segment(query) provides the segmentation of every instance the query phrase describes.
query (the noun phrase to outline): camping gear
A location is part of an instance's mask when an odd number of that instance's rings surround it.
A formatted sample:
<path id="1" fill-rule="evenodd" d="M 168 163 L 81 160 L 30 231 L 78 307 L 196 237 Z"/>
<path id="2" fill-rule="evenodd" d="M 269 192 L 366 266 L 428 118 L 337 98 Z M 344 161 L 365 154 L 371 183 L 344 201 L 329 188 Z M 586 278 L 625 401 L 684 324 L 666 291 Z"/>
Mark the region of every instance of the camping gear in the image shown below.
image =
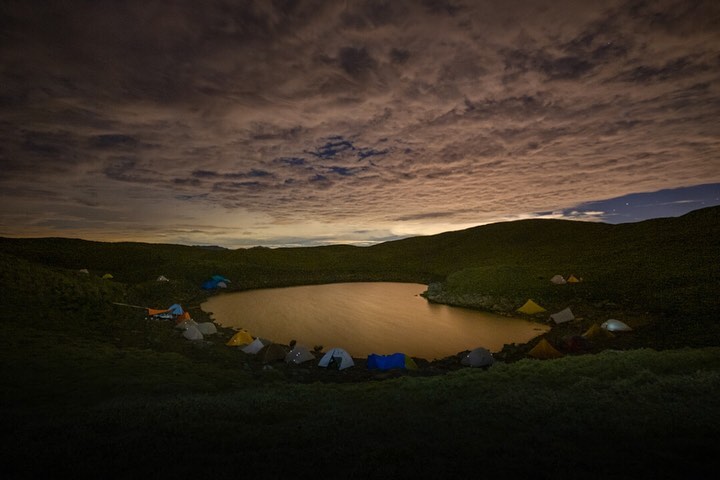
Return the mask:
<path id="1" fill-rule="evenodd" d="M 528 314 L 531 315 L 547 311 L 529 298 L 526 303 L 521 307 L 517 309 L 517 312 Z"/>
<path id="2" fill-rule="evenodd" d="M 244 330 L 239 330 L 225 345 L 232 346 L 236 346 L 247 345 L 253 342 L 253 338 L 248 332 Z"/>
<path id="3" fill-rule="evenodd" d="M 244 353 L 251 354 L 256 354 L 267 344 L 260 339 L 261 338 L 257 338 L 246 346 L 241 349 Z"/>
<path id="4" fill-rule="evenodd" d="M 296 345 L 285 357 L 285 362 L 288 363 L 300 364 L 311 360 L 315 360 L 315 357 L 306 346 Z"/>
<path id="5" fill-rule="evenodd" d="M 203 340 L 203 334 L 199 331 L 197 327 L 193 325 L 191 325 L 183 332 L 183 336 L 187 339 L 193 341 L 199 340 Z"/>
<path id="6" fill-rule="evenodd" d="M 615 319 L 610 319 L 601 324 L 601 328 L 610 332 L 615 332 L 632 331 L 632 328 L 623 322 Z"/>
<path id="7" fill-rule="evenodd" d="M 220 282 L 231 283 L 230 280 L 220 275 L 214 275 L 210 278 L 213 280 L 217 282 Z"/>
<path id="8" fill-rule="evenodd" d="M 396 353 L 389 355 L 369 354 L 367 361 L 367 368 L 373 370 L 377 369 L 378 370 L 384 371 L 396 368 L 404 369 L 408 369 L 408 363 L 406 359 L 410 358 L 412 367 L 413 363 L 416 370 L 417 366 L 411 358 L 402 353 Z"/>
<path id="9" fill-rule="evenodd" d="M 198 323 L 191 319 L 187 319 L 189 320 L 184 320 L 177 323 L 176 322 L 175 328 L 183 330 L 185 330 L 192 326 L 193 327 L 197 327 Z"/>
<path id="10" fill-rule="evenodd" d="M 495 361 L 495 360 L 490 351 L 484 348 L 480 347 L 472 350 L 466 356 L 461 359 L 460 363 L 467 366 L 474 367 L 483 367 L 492 365 Z"/>
<path id="11" fill-rule="evenodd" d="M 185 312 L 179 304 L 174 304 L 167 308 L 172 314 L 177 316 L 181 315 Z"/>
<path id="12" fill-rule="evenodd" d="M 546 340 L 546 339 L 542 338 L 539 343 L 528 352 L 528 356 L 538 359 L 553 359 L 562 357 L 563 355 L 556 349 Z"/>
<path id="13" fill-rule="evenodd" d="M 549 280 L 554 284 L 560 285 L 562 284 L 566 284 L 567 282 L 562 275 L 555 275 Z"/>
<path id="14" fill-rule="evenodd" d="M 333 362 L 338 365 L 338 370 L 342 370 L 354 366 L 354 362 L 348 353 L 348 352 L 341 348 L 333 348 L 324 355 L 319 362 L 317 366 L 323 367 L 327 367 Z"/>
<path id="15" fill-rule="evenodd" d="M 102 276 L 102 279 L 112 279 L 114 278 L 112 274 L 108 273 L 107 273 Z"/>
<path id="16" fill-rule="evenodd" d="M 189 312 L 186 311 L 176 318 L 176 323 L 179 323 L 187 320 L 191 320 L 192 319 L 189 313 Z"/>
<path id="17" fill-rule="evenodd" d="M 85 268 L 79 270 L 80 273 L 89 274 L 89 270 Z"/>
<path id="18" fill-rule="evenodd" d="M 569 307 L 554 314 L 550 315 L 551 320 L 552 320 L 557 324 L 559 324 L 571 321 L 575 319 L 575 317 Z"/>
<path id="19" fill-rule="evenodd" d="M 213 322 L 204 322 L 202 323 L 197 323 L 196 328 L 204 335 L 211 335 L 217 333 L 217 329 Z"/>
<path id="20" fill-rule="evenodd" d="M 284 346 L 274 343 L 265 346 L 256 353 L 257 357 L 264 363 L 269 363 L 279 361 L 283 361 L 288 353 L 288 350 Z"/>
<path id="21" fill-rule="evenodd" d="M 225 282 L 221 281 L 216 284 L 217 288 L 221 288 L 225 289 L 227 288 L 227 284 Z"/>
<path id="22" fill-rule="evenodd" d="M 600 327 L 596 322 L 584 333 L 582 335 L 583 338 L 590 339 L 606 337 L 613 337 L 614 335 L 610 332 L 606 330 L 600 328 Z"/>
<path id="23" fill-rule="evenodd" d="M 156 279 L 157 282 L 168 282 L 169 280 L 170 279 L 166 278 L 163 274 Z"/>
<path id="24" fill-rule="evenodd" d="M 580 281 L 578 278 L 573 275 L 572 275 L 567 279 L 567 283 L 579 283 Z"/>

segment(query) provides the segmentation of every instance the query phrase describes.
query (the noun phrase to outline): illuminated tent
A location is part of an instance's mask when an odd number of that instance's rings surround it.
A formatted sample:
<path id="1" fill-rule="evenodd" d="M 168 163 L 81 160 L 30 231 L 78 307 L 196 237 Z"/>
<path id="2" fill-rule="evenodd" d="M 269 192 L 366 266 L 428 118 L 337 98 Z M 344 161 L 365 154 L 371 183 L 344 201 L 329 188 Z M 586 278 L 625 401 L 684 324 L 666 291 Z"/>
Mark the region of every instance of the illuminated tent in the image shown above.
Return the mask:
<path id="1" fill-rule="evenodd" d="M 480 347 L 472 350 L 466 356 L 461 359 L 461 364 L 472 367 L 479 367 L 490 366 L 495 362 L 494 358 L 489 350 Z"/>
<path id="2" fill-rule="evenodd" d="M 197 327 L 193 325 L 190 325 L 183 333 L 183 335 L 186 339 L 194 341 L 199 340 L 203 340 L 203 334 L 199 331 Z"/>
<path id="3" fill-rule="evenodd" d="M 569 307 L 554 314 L 550 315 L 551 320 L 552 320 L 557 324 L 559 324 L 571 321 L 575 319 L 575 317 Z"/>
<path id="4" fill-rule="evenodd" d="M 324 355 L 319 362 L 317 366 L 324 367 L 328 367 L 332 362 L 338 366 L 338 370 L 342 370 L 354 366 L 354 362 L 348 353 L 348 352 L 341 348 L 333 348 Z"/>
<path id="5" fill-rule="evenodd" d="M 260 338 L 256 338 L 256 339 L 246 346 L 241 349 L 244 353 L 251 354 L 257 354 L 268 342 L 264 342 Z"/>
<path id="6" fill-rule="evenodd" d="M 102 276 L 102 279 L 112 279 L 114 278 L 112 274 L 108 273 L 107 273 Z"/>
<path id="7" fill-rule="evenodd" d="M 161 275 L 155 280 L 158 282 L 168 282 L 169 280 L 168 278 L 163 275 Z"/>
<path id="8" fill-rule="evenodd" d="M 563 276 L 559 275 L 554 275 L 550 280 L 553 284 L 557 284 L 558 285 L 567 283 Z"/>
<path id="9" fill-rule="evenodd" d="M 534 302 L 533 300 L 529 299 L 523 306 L 517 309 L 517 312 L 533 315 L 534 314 L 543 312 L 547 311 L 545 309 Z"/>
<path id="10" fill-rule="evenodd" d="M 585 338 L 588 339 L 613 337 L 614 335 L 610 332 L 606 330 L 600 328 L 600 327 L 596 322 L 584 333 L 581 335 Z"/>
<path id="11" fill-rule="evenodd" d="M 632 331 L 632 328 L 623 322 L 615 319 L 610 319 L 601 324 L 601 328 L 610 332 L 617 332 Z"/>
<path id="12" fill-rule="evenodd" d="M 279 361 L 283 361 L 288 353 L 288 350 L 284 346 L 275 343 L 271 343 L 271 344 L 264 346 L 261 350 L 257 352 L 257 357 L 264 363 L 269 363 Z"/>
<path id="13" fill-rule="evenodd" d="M 202 323 L 198 323 L 196 327 L 203 335 L 211 335 L 217 333 L 217 329 L 213 322 L 204 322 Z"/>
<path id="14" fill-rule="evenodd" d="M 384 371 L 397 368 L 402 369 L 409 369 L 414 370 L 418 368 L 417 365 L 412 358 L 402 353 L 396 353 L 389 355 L 369 354 L 367 361 L 367 368 L 373 370 L 379 370 Z"/>
<path id="15" fill-rule="evenodd" d="M 528 356 L 538 359 L 553 359 L 562 357 L 563 355 L 550 344 L 547 340 L 543 338 L 539 343 L 528 352 Z"/>
<path id="16" fill-rule="evenodd" d="M 315 360 L 315 356 L 312 354 L 308 348 L 304 346 L 296 345 L 285 357 L 285 362 L 288 363 L 300 364 L 308 361 Z"/>
<path id="17" fill-rule="evenodd" d="M 232 346 L 236 346 L 247 345 L 253 342 L 253 338 L 248 332 L 244 330 L 239 330 L 225 345 Z"/>
<path id="18" fill-rule="evenodd" d="M 570 283 L 579 283 L 580 281 L 578 278 L 573 275 L 572 275 L 568 278 L 567 282 Z"/>

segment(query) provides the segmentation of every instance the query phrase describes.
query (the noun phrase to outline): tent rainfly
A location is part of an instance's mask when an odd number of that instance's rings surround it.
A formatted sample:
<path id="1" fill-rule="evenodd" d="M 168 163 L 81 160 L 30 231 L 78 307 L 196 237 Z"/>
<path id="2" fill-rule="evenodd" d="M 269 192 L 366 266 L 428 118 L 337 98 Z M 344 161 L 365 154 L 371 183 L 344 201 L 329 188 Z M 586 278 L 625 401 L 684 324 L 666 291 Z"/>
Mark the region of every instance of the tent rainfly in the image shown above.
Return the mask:
<path id="1" fill-rule="evenodd" d="M 541 313 L 546 311 L 546 309 L 540 306 L 532 300 L 530 298 L 523 306 L 517 309 L 517 312 L 528 314 L 532 315 L 533 314 Z"/>
<path id="2" fill-rule="evenodd" d="M 186 339 L 194 341 L 197 340 L 203 340 L 203 335 L 198 329 L 196 326 L 189 326 L 183 333 L 183 335 Z"/>
<path id="3" fill-rule="evenodd" d="M 321 359 L 318 364 L 318 366 L 323 367 L 327 367 L 332 363 L 330 362 L 335 362 L 338 366 L 338 370 L 342 370 L 354 366 L 354 362 L 348 353 L 348 352 L 341 348 L 333 348 L 325 354 Z"/>
<path id="4" fill-rule="evenodd" d="M 484 348 L 480 347 L 469 352 L 465 357 L 461 359 L 461 364 L 472 367 L 478 367 L 491 366 L 495 361 L 490 351 Z"/>
<path id="5" fill-rule="evenodd" d="M 198 323 L 196 327 L 203 335 L 211 335 L 217 333 L 217 329 L 213 322 L 203 322 L 202 323 Z"/>
<path id="6" fill-rule="evenodd" d="M 528 352 L 528 356 L 538 359 L 553 359 L 562 357 L 563 355 L 556 349 L 544 338 L 534 347 Z"/>
<path id="7" fill-rule="evenodd" d="M 601 324 L 601 328 L 607 331 L 612 332 L 617 332 L 632 331 L 632 328 L 623 322 L 615 319 L 609 319 Z"/>
<path id="8" fill-rule="evenodd" d="M 232 346 L 236 346 L 247 345 L 253 342 L 253 338 L 248 332 L 244 330 L 239 330 L 225 345 Z"/>
<path id="9" fill-rule="evenodd" d="M 557 324 L 559 324 L 571 321 L 575 319 L 575 317 L 569 307 L 554 314 L 550 315 L 551 320 L 552 320 Z"/>
<path id="10" fill-rule="evenodd" d="M 285 362 L 287 363 L 300 364 L 308 361 L 315 360 L 315 357 L 306 346 L 297 345 L 285 356 Z"/>
<path id="11" fill-rule="evenodd" d="M 553 284 L 561 285 L 562 284 L 566 284 L 567 282 L 564 278 L 563 276 L 558 274 L 558 275 L 553 276 L 550 280 Z"/>

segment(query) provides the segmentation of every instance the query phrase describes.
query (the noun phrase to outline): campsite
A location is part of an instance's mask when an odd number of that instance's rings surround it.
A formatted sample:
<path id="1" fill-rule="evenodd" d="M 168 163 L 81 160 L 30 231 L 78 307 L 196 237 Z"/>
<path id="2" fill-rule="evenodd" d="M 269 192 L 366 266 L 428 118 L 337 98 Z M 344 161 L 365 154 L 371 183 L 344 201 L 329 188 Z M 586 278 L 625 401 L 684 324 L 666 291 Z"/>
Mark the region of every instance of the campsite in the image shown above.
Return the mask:
<path id="1" fill-rule="evenodd" d="M 364 246 L 229 250 L 158 244 L 92 242 L 57 238 L 20 239 L 0 238 L 3 406 L 6 420 L 2 435 L 5 478 L 71 477 L 80 478 L 236 478 L 244 471 L 278 479 L 302 471 L 314 476 L 331 472 L 346 478 L 390 477 L 453 478 L 477 474 L 507 477 L 600 478 L 707 478 L 719 468 L 716 452 L 720 433 L 720 329 L 717 319 L 720 278 L 720 208 L 712 207 L 682 216 L 621 225 L 550 220 L 524 220 Z M 426 300 L 521 317 L 549 326 L 549 332 L 525 344 L 510 344 L 495 352 L 478 348 L 433 361 L 398 353 L 357 358 L 340 345 L 286 345 L 216 325 L 199 305 L 212 295 L 262 288 L 352 281 L 420 282 L 427 285 Z"/>

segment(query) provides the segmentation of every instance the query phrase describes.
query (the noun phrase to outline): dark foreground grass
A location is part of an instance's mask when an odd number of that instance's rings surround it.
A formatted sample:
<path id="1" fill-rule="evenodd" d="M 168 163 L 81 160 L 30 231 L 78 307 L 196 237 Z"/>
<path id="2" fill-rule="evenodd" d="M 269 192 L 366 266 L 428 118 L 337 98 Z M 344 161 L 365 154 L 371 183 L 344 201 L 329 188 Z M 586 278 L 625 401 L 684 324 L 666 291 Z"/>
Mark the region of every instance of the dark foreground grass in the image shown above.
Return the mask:
<path id="1" fill-rule="evenodd" d="M 612 352 L 543 362 L 531 360 L 497 365 L 486 371 L 468 369 L 433 378 L 410 378 L 348 385 L 267 383 L 249 384 L 223 392 L 185 393 L 109 392 L 104 400 L 97 399 L 81 408 L 65 408 L 61 401 L 50 410 L 16 412 L 5 432 L 4 465 L 11 478 L 235 478 L 259 474 L 266 478 L 327 475 L 343 478 L 393 477 L 452 478 L 474 476 L 516 478 L 712 478 L 720 465 L 717 456 L 720 433 L 720 348 L 693 350 Z M 166 365 L 171 377 L 174 366 Z"/>

